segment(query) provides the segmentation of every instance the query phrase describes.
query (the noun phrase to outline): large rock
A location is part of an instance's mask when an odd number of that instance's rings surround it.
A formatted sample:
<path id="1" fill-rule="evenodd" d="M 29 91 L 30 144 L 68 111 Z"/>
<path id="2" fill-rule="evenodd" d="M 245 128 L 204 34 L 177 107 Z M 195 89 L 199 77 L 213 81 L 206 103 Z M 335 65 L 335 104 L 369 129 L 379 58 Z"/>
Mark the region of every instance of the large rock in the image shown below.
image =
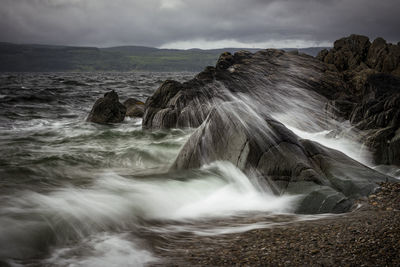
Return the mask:
<path id="1" fill-rule="evenodd" d="M 334 42 L 334 48 L 330 51 L 326 57 L 326 63 L 330 64 L 334 64 L 339 71 L 343 71 L 349 69 L 354 69 L 360 66 L 361 63 L 364 62 L 367 56 L 370 45 L 369 38 L 364 36 L 356 35 L 352 35 L 349 37 L 340 39 Z"/>
<path id="2" fill-rule="evenodd" d="M 146 102 L 143 127 L 152 129 L 182 127 L 198 127 L 205 119 L 213 107 L 227 101 L 233 101 L 239 98 L 267 108 L 271 115 L 285 114 L 286 118 L 298 118 L 296 127 L 308 130 L 319 130 L 330 116 L 339 121 L 349 120 L 352 125 L 361 130 L 357 141 L 363 142 L 374 151 L 374 158 L 378 164 L 398 164 L 400 160 L 396 151 L 398 130 L 396 109 L 400 109 L 398 102 L 394 101 L 392 105 L 379 109 L 385 102 L 398 97 L 398 86 L 395 81 L 396 72 L 399 68 L 397 52 L 398 45 L 387 44 L 383 39 L 378 38 L 371 44 L 366 36 L 352 35 L 335 42 L 334 48 L 320 52 L 317 58 L 271 49 L 258 52 L 254 54 L 243 51 L 234 54 L 222 53 L 215 67 L 208 67 L 193 79 L 184 83 L 166 81 Z M 393 79 L 374 79 L 383 71 Z M 374 89 L 380 87 L 379 92 L 389 92 L 385 94 L 379 93 L 379 99 L 373 99 Z M 340 134 L 345 134 L 346 129 Z"/>
<path id="3" fill-rule="evenodd" d="M 287 112 L 294 115 L 302 114 L 311 118 L 302 122 L 324 123 L 323 105 L 326 101 L 325 97 L 333 96 L 339 89 L 346 86 L 337 72 L 331 71 L 327 65 L 310 56 L 287 53 L 281 50 L 268 49 L 252 54 L 245 51 L 238 52 L 233 55 L 226 53 L 222 54 L 215 67 L 208 67 L 193 79 L 184 83 L 169 80 L 164 82 L 146 102 L 145 113 L 143 119 L 143 127 L 151 129 L 181 127 L 197 127 L 204 121 L 212 107 L 226 101 L 231 101 L 237 98 L 251 98 L 255 105 L 261 105 L 267 107 L 271 113 Z M 300 105 L 293 100 L 308 102 L 305 106 Z M 314 127 L 309 125 L 301 125 L 305 127 Z"/>
<path id="4" fill-rule="evenodd" d="M 384 39 L 379 37 L 371 43 L 368 37 L 359 35 L 353 35 L 335 41 L 333 48 L 329 50 L 323 49 L 317 56 L 318 59 L 328 64 L 334 65 L 339 72 L 350 71 L 347 75 L 353 76 L 359 71 L 367 69 L 372 69 L 378 72 L 400 76 L 400 48 L 399 44 L 388 44 Z M 351 73 L 351 71 L 355 71 L 355 73 Z"/>
<path id="5" fill-rule="evenodd" d="M 88 121 L 96 123 L 118 123 L 123 121 L 125 117 L 126 111 L 126 107 L 119 102 L 119 98 L 117 93 L 113 90 L 104 94 L 104 97 L 97 100 L 91 110 L 87 120 Z"/>
<path id="6" fill-rule="evenodd" d="M 189 139 L 180 152 L 172 168 L 179 169 L 197 168 L 204 164 L 219 160 L 225 160 L 231 162 L 250 176 L 256 176 L 268 181 L 278 194 L 303 194 L 302 200 L 297 208 L 297 212 L 306 213 L 344 212 L 349 210 L 355 199 L 370 194 L 377 186 L 376 182 L 381 182 L 391 178 L 377 172 L 359 163 L 340 152 L 330 149 L 311 141 L 300 139 L 283 125 L 267 115 L 268 109 L 260 110 L 255 115 L 252 108 L 239 102 L 240 103 L 225 103 L 213 109 L 207 119 L 194 133 Z"/>
<path id="7" fill-rule="evenodd" d="M 126 116 L 133 117 L 143 117 L 144 113 L 144 103 L 134 98 L 130 98 L 125 101 L 124 101 L 123 105 L 125 106 L 127 110 L 126 112 Z"/>
<path id="8" fill-rule="evenodd" d="M 270 184 L 277 194 L 290 193 L 304 195 L 297 211 L 304 213 L 345 212 L 351 207 L 355 199 L 370 193 L 376 188 L 378 182 L 392 179 L 369 168 L 339 152 L 308 140 L 301 139 L 284 126 L 283 122 L 299 129 L 322 131 L 327 126 L 337 125 L 328 116 L 334 115 L 348 118 L 353 116 L 355 121 L 361 122 L 368 118 L 380 125 L 397 125 L 397 118 L 394 111 L 398 101 L 387 102 L 387 96 L 382 89 L 376 89 L 378 85 L 396 83 L 393 79 L 374 80 L 370 78 L 379 71 L 369 68 L 366 62 L 371 44 L 367 37 L 356 36 L 337 41 L 333 50 L 321 52 L 318 59 L 308 56 L 271 49 L 258 52 L 254 54 L 242 51 L 234 54 L 222 53 L 215 67 L 208 67 L 193 79 L 184 83 L 166 81 L 146 102 L 143 127 L 152 129 L 180 127 L 198 127 L 181 150 L 172 168 L 177 169 L 196 168 L 216 160 L 230 161 L 250 176 L 258 178 Z M 392 136 L 390 131 L 373 133 L 367 129 L 368 136 L 377 135 L 374 140 L 391 140 L 390 148 L 377 147 L 391 159 L 397 157 L 398 134 Z M 382 97 L 383 105 L 371 102 L 376 98 Z M 373 117 L 375 112 L 386 112 L 386 116 Z M 326 112 L 327 108 L 333 112 Z"/>
<path id="9" fill-rule="evenodd" d="M 338 88 L 337 92 L 327 104 L 327 111 L 338 120 L 349 120 L 354 127 L 359 130 L 359 140 L 372 149 L 375 162 L 379 164 L 389 164 L 400 165 L 399 139 L 400 85 L 400 45 L 388 44 L 383 38 L 377 38 L 370 44 L 368 38 L 363 36 L 352 35 L 348 38 L 343 38 L 335 42 L 334 48 L 329 51 L 321 51 L 317 58 L 337 69 L 347 86 L 343 88 Z"/>

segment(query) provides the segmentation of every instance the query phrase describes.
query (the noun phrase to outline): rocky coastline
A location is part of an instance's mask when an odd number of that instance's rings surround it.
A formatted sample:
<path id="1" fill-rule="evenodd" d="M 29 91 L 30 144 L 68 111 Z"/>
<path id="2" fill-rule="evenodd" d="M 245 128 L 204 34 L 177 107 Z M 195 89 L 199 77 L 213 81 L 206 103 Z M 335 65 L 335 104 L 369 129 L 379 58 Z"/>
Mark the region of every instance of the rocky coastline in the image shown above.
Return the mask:
<path id="1" fill-rule="evenodd" d="M 276 114 L 284 112 L 290 116 L 303 116 L 298 128 L 320 129 L 329 122 L 337 121 L 337 128 L 328 135 L 332 137 L 345 136 L 363 144 L 371 150 L 375 164 L 400 166 L 400 44 L 387 44 L 381 37 L 371 43 L 366 36 L 352 35 L 335 42 L 332 50 L 322 50 L 316 58 L 293 51 L 289 52 L 272 49 L 260 51 L 254 54 L 242 50 L 234 54 L 222 53 L 215 67 L 208 67 L 191 80 L 184 83 L 168 80 L 164 82 L 140 109 L 143 116 L 142 127 L 149 130 L 192 127 L 196 129 L 182 149 L 171 167 L 173 171 L 197 168 L 217 160 L 229 161 L 247 175 L 268 184 L 275 194 L 302 194 L 303 198 L 296 210 L 296 214 L 335 214 L 315 220 L 295 222 L 275 227 L 214 237 L 184 236 L 168 236 L 168 242 L 154 246 L 154 250 L 172 266 L 231 266 L 235 265 L 260 266 L 343 266 L 400 266 L 400 231 L 399 222 L 400 185 L 397 179 L 374 170 L 338 151 L 298 136 L 276 118 Z M 348 122 L 344 128 L 343 121 Z"/>
<path id="2" fill-rule="evenodd" d="M 315 58 L 300 53 L 270 49 L 252 54 L 243 50 L 234 54 L 222 53 L 215 67 L 208 67 L 189 82 L 166 81 L 146 102 L 142 126 L 148 129 L 198 127 L 179 154 L 172 168 L 177 169 L 196 168 L 216 160 L 230 161 L 249 176 L 256 176 L 266 181 L 278 194 L 293 193 L 306 195 L 296 212 L 303 213 L 347 212 L 356 199 L 374 192 L 377 183 L 394 179 L 379 173 L 334 150 L 329 149 L 309 140 L 302 139 L 274 118 L 273 114 L 284 113 L 293 117 L 304 114 L 298 128 L 317 128 L 334 119 L 339 121 L 349 119 L 356 139 L 372 149 L 376 164 L 397 164 L 400 120 L 400 85 L 398 77 L 399 58 L 398 45 L 387 44 L 379 39 L 371 44 L 366 36 L 352 35 L 335 42 L 334 48 L 329 51 L 324 50 Z M 339 128 L 332 133 L 332 137 L 345 134 L 349 130 Z"/>
<path id="3" fill-rule="evenodd" d="M 237 234 L 208 237 L 170 237 L 162 250 L 154 249 L 173 266 L 392 266 L 400 266 L 400 231 L 399 222 L 400 184 L 390 177 L 381 177 L 365 166 L 356 164 L 341 154 L 322 147 L 310 141 L 300 139 L 268 115 L 279 109 L 279 100 L 274 97 L 274 90 L 282 90 L 280 81 L 289 77 L 290 82 L 285 86 L 292 89 L 300 85 L 312 94 L 316 93 L 326 99 L 324 110 L 327 117 L 340 121 L 348 120 L 355 134 L 353 138 L 363 143 L 372 150 L 375 164 L 399 165 L 400 155 L 399 139 L 400 115 L 400 46 L 386 43 L 381 37 L 371 43 L 366 36 L 352 35 L 335 42 L 333 49 L 323 51 L 315 58 L 293 52 L 287 53 L 277 50 L 267 50 L 252 54 L 243 51 L 233 54 L 225 53 L 221 55 L 215 67 L 209 67 L 190 81 L 183 84 L 168 80 L 147 100 L 143 122 L 143 128 L 199 127 L 182 149 L 172 168 L 176 169 L 194 168 L 213 160 L 228 160 L 250 175 L 255 174 L 271 182 L 277 193 L 296 191 L 307 195 L 297 213 L 348 212 L 315 220 L 293 223 L 268 229 L 259 229 Z M 245 94 L 259 104 L 256 117 L 246 104 L 230 105 L 238 99 L 231 96 Z M 345 135 L 348 131 L 339 127 L 331 136 Z M 326 118 L 317 114 L 322 125 Z M 365 183 L 357 185 L 357 180 Z M 238 113 L 247 115 L 234 116 Z"/>
<path id="4" fill-rule="evenodd" d="M 191 80 L 184 83 L 166 80 L 145 103 L 132 99 L 120 103 L 116 91 L 109 92 L 96 102 L 87 120 L 98 123 L 112 123 L 121 122 L 125 116 L 143 116 L 142 125 L 144 129 L 183 128 L 188 127 L 197 128 L 180 152 L 171 168 L 175 170 L 197 168 L 217 160 L 229 161 L 250 177 L 256 177 L 267 183 L 276 194 L 300 194 L 304 196 L 296 210 L 297 213 L 339 213 L 349 211 L 359 197 L 364 197 L 374 192 L 379 182 L 397 180 L 372 169 L 339 152 L 298 136 L 276 119 L 276 114 L 282 114 L 294 118 L 301 113 L 303 117 L 297 122 L 299 128 L 314 129 L 323 129 L 323 125 L 337 121 L 349 120 L 353 139 L 364 144 L 372 150 L 375 164 L 399 165 L 400 156 L 400 46 L 386 43 L 381 37 L 371 43 L 366 36 L 352 35 L 336 41 L 332 50 L 322 50 L 316 58 L 293 51 L 289 52 L 273 49 L 264 50 L 253 54 L 246 51 L 239 51 L 232 55 L 228 52 L 222 53 L 215 67 L 208 67 Z M 332 138 L 350 133 L 348 127 L 337 122 L 337 129 L 329 133 Z"/>
<path id="5" fill-rule="evenodd" d="M 155 250 L 165 261 L 161 264 L 154 263 L 152 266 L 248 266 L 400 266 L 400 228 L 398 224 L 400 217 L 400 183 L 381 183 L 378 192 L 358 201 L 359 206 L 357 210 L 348 213 L 312 220 L 290 223 L 263 229 L 257 229 L 242 233 L 205 237 L 188 235 L 184 236 L 166 236 L 167 242 L 153 245 Z"/>
<path id="6" fill-rule="evenodd" d="M 327 109 L 331 111 L 335 118 L 349 120 L 352 126 L 359 130 L 359 140 L 364 143 L 374 151 L 374 159 L 376 163 L 400 165 L 400 136 L 398 131 L 400 123 L 400 45 L 387 43 L 383 38 L 377 38 L 371 43 L 367 37 L 358 35 L 351 36 L 337 40 L 331 50 L 324 50 L 319 53 L 317 58 L 326 64 L 333 71 L 340 75 L 346 86 L 338 89 L 336 93 L 327 97 L 331 99 L 327 104 Z"/>

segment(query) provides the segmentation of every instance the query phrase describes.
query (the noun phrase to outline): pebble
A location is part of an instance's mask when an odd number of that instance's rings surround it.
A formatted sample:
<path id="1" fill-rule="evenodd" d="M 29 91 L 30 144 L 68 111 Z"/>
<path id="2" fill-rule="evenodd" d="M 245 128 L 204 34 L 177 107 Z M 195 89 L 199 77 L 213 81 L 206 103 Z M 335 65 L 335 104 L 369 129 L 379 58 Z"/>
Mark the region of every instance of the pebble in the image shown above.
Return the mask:
<path id="1" fill-rule="evenodd" d="M 316 220 L 292 223 L 269 229 L 260 229 L 242 233 L 214 236 L 210 238 L 195 236 L 187 240 L 171 237 L 167 247 L 160 246 L 156 253 L 168 261 L 161 262 L 159 266 L 272 266 L 400 266 L 400 211 L 400 183 L 382 183 L 380 189 L 363 202 L 363 208 L 344 215 L 333 216 Z M 187 254 L 182 251 L 188 249 L 191 253 Z"/>

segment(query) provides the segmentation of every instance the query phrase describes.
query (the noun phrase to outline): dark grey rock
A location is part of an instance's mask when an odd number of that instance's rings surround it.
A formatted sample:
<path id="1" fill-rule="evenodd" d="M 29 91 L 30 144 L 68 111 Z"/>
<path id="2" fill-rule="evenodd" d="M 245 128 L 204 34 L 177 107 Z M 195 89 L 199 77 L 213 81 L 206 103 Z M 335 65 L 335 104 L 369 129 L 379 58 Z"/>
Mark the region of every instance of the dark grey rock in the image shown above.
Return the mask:
<path id="1" fill-rule="evenodd" d="M 194 133 L 189 139 L 180 152 L 172 168 L 177 169 L 197 168 L 205 164 L 218 160 L 229 161 L 249 175 L 254 175 L 268 181 L 277 194 L 304 194 L 303 199 L 298 207 L 296 212 L 305 213 L 345 212 L 349 210 L 355 200 L 372 192 L 377 187 L 376 183 L 392 179 L 367 167 L 339 152 L 325 147 L 312 141 L 300 139 L 283 125 L 269 117 L 264 111 L 260 111 L 259 117 L 253 117 L 249 108 L 238 103 L 225 103 L 212 110 L 208 118 Z"/>
<path id="2" fill-rule="evenodd" d="M 217 160 L 225 160 L 231 162 L 246 173 L 268 182 L 277 194 L 304 194 L 303 200 L 296 211 L 303 213 L 343 212 L 348 210 L 357 198 L 371 193 L 376 187 L 375 183 L 393 179 L 369 168 L 339 152 L 300 138 L 271 116 L 287 112 L 293 118 L 303 116 L 297 128 L 320 129 L 331 115 L 348 119 L 362 132 L 359 139 L 376 151 L 376 162 L 397 163 L 399 141 L 398 130 L 400 117 L 397 97 L 398 85 L 397 78 L 391 74 L 379 74 L 378 70 L 369 68 L 367 62 L 371 45 L 367 37 L 353 35 L 337 41 L 333 49 L 321 53 L 318 58 L 324 62 L 308 56 L 271 49 L 260 51 L 254 54 L 243 52 L 222 54 L 215 67 L 208 67 L 193 79 L 184 83 L 166 81 L 146 102 L 143 127 L 151 129 L 181 127 L 198 127 L 181 150 L 172 168 L 181 170 L 195 168 Z M 340 133 L 340 128 L 334 132 Z"/>
<path id="3" fill-rule="evenodd" d="M 143 127 L 149 129 L 183 127 L 197 127 L 204 121 L 212 107 L 226 101 L 230 101 L 238 97 L 248 96 L 254 100 L 256 105 L 261 105 L 269 108 L 271 112 L 277 112 L 283 109 L 283 101 L 290 104 L 290 100 L 294 98 L 304 99 L 332 97 L 339 89 L 344 90 L 345 84 L 337 72 L 330 71 L 326 65 L 318 60 L 311 57 L 289 53 L 280 50 L 268 49 L 253 54 L 244 51 L 240 51 L 234 54 L 224 53 L 218 61 L 216 67 L 208 67 L 193 79 L 184 83 L 169 81 L 164 82 L 146 102 L 145 113 L 143 119 Z M 324 119 L 323 106 L 315 106 L 314 103 L 310 103 L 309 115 L 315 117 L 319 117 L 321 124 Z M 298 106 L 293 102 L 293 113 Z M 299 85 L 308 93 L 299 90 Z M 281 98 L 286 95 L 286 99 Z M 316 110 L 319 114 L 315 114 Z"/>
<path id="4" fill-rule="evenodd" d="M 329 52 L 334 54 L 334 59 L 332 63 L 336 66 L 339 71 L 343 71 L 349 69 L 354 69 L 358 67 L 360 63 L 365 61 L 367 57 L 369 48 L 370 48 L 371 44 L 368 37 L 364 36 L 358 35 L 353 34 L 348 37 L 340 39 L 334 42 L 334 48 Z"/>
<path id="5" fill-rule="evenodd" d="M 104 97 L 97 100 L 92 108 L 88 117 L 86 121 L 97 123 L 103 123 L 101 124 L 110 123 L 118 123 L 123 121 L 126 113 L 126 109 L 124 105 L 119 102 L 118 94 L 114 91 L 111 91 L 104 94 Z"/>
<path id="6" fill-rule="evenodd" d="M 334 48 L 329 51 L 321 51 L 317 58 L 326 63 L 333 64 L 342 76 L 342 80 L 348 85 L 339 89 L 331 98 L 326 107 L 327 112 L 339 120 L 349 120 L 351 124 L 361 131 L 358 139 L 373 150 L 375 162 L 379 164 L 391 164 L 400 165 L 400 153 L 398 149 L 398 140 L 396 136 L 399 131 L 400 89 L 400 45 L 388 44 L 383 38 L 377 38 L 370 45 L 367 37 L 353 35 L 343 38 L 335 42 Z"/>
<path id="7" fill-rule="evenodd" d="M 143 102 L 138 100 L 134 98 L 130 98 L 125 101 L 124 101 L 123 105 L 125 106 L 127 110 L 126 112 L 126 116 L 133 117 L 143 117 L 144 113 L 144 109 L 145 105 Z"/>

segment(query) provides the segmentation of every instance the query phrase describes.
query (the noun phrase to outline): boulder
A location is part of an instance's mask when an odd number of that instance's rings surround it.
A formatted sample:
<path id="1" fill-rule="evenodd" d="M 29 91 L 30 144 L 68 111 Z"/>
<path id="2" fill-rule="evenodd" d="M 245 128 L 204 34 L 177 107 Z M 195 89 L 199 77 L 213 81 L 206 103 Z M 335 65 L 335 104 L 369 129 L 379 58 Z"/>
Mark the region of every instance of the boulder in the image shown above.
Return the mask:
<path id="1" fill-rule="evenodd" d="M 216 68 L 219 69 L 226 69 L 230 67 L 230 66 L 234 64 L 234 58 L 232 54 L 228 52 L 225 52 L 221 54 L 216 64 Z"/>
<path id="2" fill-rule="evenodd" d="M 325 49 L 319 52 L 316 58 L 328 64 L 333 64 L 339 71 L 352 70 L 358 68 L 366 59 L 368 54 L 369 48 L 371 45 L 368 37 L 359 35 L 354 35 L 354 34 L 348 37 L 340 39 L 334 42 L 334 47 L 329 51 Z"/>
<path id="3" fill-rule="evenodd" d="M 352 76 L 357 74 L 357 72 L 367 69 L 371 69 L 377 72 L 381 72 L 398 76 L 400 76 L 400 46 L 397 44 L 389 44 L 381 37 L 375 39 L 371 44 L 367 36 L 353 35 L 335 41 L 334 46 L 330 51 L 325 49 L 319 52 L 316 58 L 328 64 L 334 65 L 338 71 L 342 72 L 347 71 L 353 71 L 353 73 L 348 73 L 348 75 Z"/>
<path id="4" fill-rule="evenodd" d="M 225 103 L 213 108 L 205 122 L 195 131 L 181 150 L 172 167 L 174 169 L 198 168 L 203 165 L 218 160 L 228 160 L 250 176 L 257 177 L 267 181 L 277 194 L 302 194 L 303 197 L 297 208 L 298 213 L 322 213 L 333 212 L 338 213 L 348 211 L 357 198 L 370 194 L 377 187 L 377 183 L 393 179 L 371 169 L 348 157 L 342 153 L 308 140 L 301 139 L 283 125 L 267 115 L 268 110 L 259 110 L 256 115 L 251 107 L 238 103 Z"/>
<path id="5" fill-rule="evenodd" d="M 368 37 L 354 34 L 348 37 L 340 39 L 334 42 L 334 49 L 333 53 L 335 53 L 334 57 L 334 61 L 333 63 L 337 68 L 340 71 L 357 68 L 360 64 L 366 60 L 368 53 L 369 48 L 371 44 Z"/>
<path id="6" fill-rule="evenodd" d="M 133 117 L 143 117 L 144 113 L 144 109 L 145 105 L 144 103 L 134 98 L 130 98 L 123 102 L 123 104 L 126 108 L 126 116 Z"/>
<path id="7" fill-rule="evenodd" d="M 87 121 L 91 122 L 104 124 L 109 123 L 118 123 L 123 121 L 125 117 L 126 111 L 126 107 L 119 102 L 119 98 L 117 93 L 113 90 L 104 94 L 104 96 L 96 101 L 91 110 L 87 119 Z"/>

